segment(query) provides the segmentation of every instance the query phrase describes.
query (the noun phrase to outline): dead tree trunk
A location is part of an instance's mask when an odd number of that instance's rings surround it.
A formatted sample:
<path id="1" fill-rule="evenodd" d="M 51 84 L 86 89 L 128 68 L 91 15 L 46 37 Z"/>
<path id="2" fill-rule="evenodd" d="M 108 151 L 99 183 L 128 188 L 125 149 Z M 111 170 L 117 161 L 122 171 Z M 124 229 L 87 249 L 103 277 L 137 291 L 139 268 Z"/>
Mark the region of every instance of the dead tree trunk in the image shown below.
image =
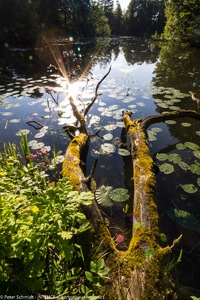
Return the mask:
<path id="1" fill-rule="evenodd" d="M 155 189 L 156 181 L 154 171 L 154 163 L 150 155 L 147 141 L 146 128 L 153 123 L 162 122 L 170 118 L 188 117 L 192 117 L 200 120 L 200 114 L 193 111 L 178 111 L 149 117 L 144 120 L 139 119 L 132 121 L 130 112 L 124 112 L 123 118 L 127 133 L 130 137 L 131 141 L 131 150 L 133 170 L 134 198 L 133 201 L 133 222 L 132 237 L 127 251 L 119 251 L 104 221 L 97 204 L 95 200 L 86 213 L 94 227 L 95 235 L 101 242 L 100 252 L 106 251 L 107 254 L 105 258 L 106 264 L 110 269 L 109 276 L 104 287 L 99 288 L 98 293 L 102 295 L 109 300 L 158 300 L 167 299 L 167 295 L 166 290 L 169 289 L 169 277 L 167 265 L 168 257 L 173 247 L 180 238 L 174 241 L 173 245 L 162 248 L 159 244 L 159 230 L 157 206 L 155 196 Z M 81 168 L 80 153 L 83 147 L 85 146 L 89 139 L 84 121 L 85 114 L 77 113 L 75 108 L 75 114 L 80 124 L 80 134 L 72 139 L 66 151 L 63 166 L 63 175 L 69 178 L 72 182 L 76 190 L 84 191 L 88 189 L 86 183 L 86 178 Z"/>

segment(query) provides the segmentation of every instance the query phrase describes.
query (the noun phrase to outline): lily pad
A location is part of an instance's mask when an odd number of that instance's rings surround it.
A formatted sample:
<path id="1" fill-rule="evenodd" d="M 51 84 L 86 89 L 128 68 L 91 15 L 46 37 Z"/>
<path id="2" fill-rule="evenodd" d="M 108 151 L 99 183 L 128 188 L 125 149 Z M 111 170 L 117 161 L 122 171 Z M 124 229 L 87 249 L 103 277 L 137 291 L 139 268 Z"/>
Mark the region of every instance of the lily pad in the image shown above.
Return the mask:
<path id="1" fill-rule="evenodd" d="M 192 150 L 198 150 L 200 148 L 197 144 L 190 142 L 185 142 L 186 147 Z"/>
<path id="2" fill-rule="evenodd" d="M 200 178 L 198 178 L 197 181 L 198 186 L 200 186 Z"/>
<path id="3" fill-rule="evenodd" d="M 199 190 L 193 185 L 195 184 L 183 184 L 185 185 L 180 185 L 183 190 L 188 193 L 193 194 L 191 193 L 195 193 Z"/>
<path id="4" fill-rule="evenodd" d="M 180 124 L 184 127 L 190 127 L 191 125 L 191 123 L 184 122 Z"/>
<path id="5" fill-rule="evenodd" d="M 120 188 L 116 188 L 118 189 L 115 189 L 109 192 L 111 193 L 109 194 L 112 200 L 118 202 L 123 202 L 128 200 L 129 198 L 128 191 L 126 189 Z"/>
<path id="6" fill-rule="evenodd" d="M 196 131 L 196 134 L 200 136 L 200 131 Z"/>
<path id="7" fill-rule="evenodd" d="M 170 153 L 172 154 L 169 154 L 168 158 L 170 162 L 178 163 L 181 162 L 181 158 L 179 154 L 175 153 Z"/>
<path id="8" fill-rule="evenodd" d="M 168 159 L 168 154 L 164 153 L 157 153 L 156 155 L 156 159 L 158 159 L 160 161 L 164 161 Z"/>
<path id="9" fill-rule="evenodd" d="M 162 164 L 160 167 L 159 165 L 159 170 L 165 174 L 167 175 L 173 173 L 174 171 L 174 166 L 170 164 L 166 163 Z"/>
<path id="10" fill-rule="evenodd" d="M 113 144 L 109 143 L 105 143 L 101 145 L 101 149 L 103 152 L 103 154 L 107 154 L 114 153 L 116 150 L 115 146 Z"/>
<path id="11" fill-rule="evenodd" d="M 119 155 L 124 156 L 129 156 L 130 155 L 130 151 L 129 151 L 126 149 L 125 149 L 119 148 L 121 149 L 117 149 L 119 150 L 117 151 Z"/>
<path id="12" fill-rule="evenodd" d="M 177 149 L 180 150 L 184 150 L 188 147 L 184 144 L 182 143 L 177 143 L 176 146 Z"/>
<path id="13" fill-rule="evenodd" d="M 150 129 L 152 130 L 151 131 L 155 132 L 156 133 L 163 131 L 161 130 L 163 129 L 158 127 L 154 127 Z"/>
<path id="14" fill-rule="evenodd" d="M 111 201 L 110 194 L 110 192 L 114 189 L 110 186 L 107 186 L 103 185 L 97 189 L 95 193 L 95 196 L 98 203 L 99 204 L 105 207 L 111 207 L 113 205 Z"/>
<path id="15" fill-rule="evenodd" d="M 196 150 L 194 151 L 193 152 L 194 156 L 198 158 L 199 160 L 200 158 L 200 150 Z"/>
<path id="16" fill-rule="evenodd" d="M 177 124 L 176 123 L 176 121 L 172 120 L 166 120 L 165 123 L 171 125 Z"/>
<path id="17" fill-rule="evenodd" d="M 109 141 L 107 140 L 112 140 L 113 136 L 112 134 L 108 133 L 107 135 L 106 133 L 103 137 L 103 139 Z"/>
<path id="18" fill-rule="evenodd" d="M 179 167 L 184 170 L 186 170 L 184 171 L 190 170 L 190 166 L 186 163 L 182 161 L 180 162 L 178 162 Z"/>
<path id="19" fill-rule="evenodd" d="M 197 219 L 191 214 L 186 211 L 182 210 L 180 210 L 173 208 L 175 209 L 172 209 L 168 210 L 167 214 L 174 220 L 179 223 L 179 224 L 185 228 L 192 230 L 200 230 L 200 225 Z"/>
<path id="20" fill-rule="evenodd" d="M 194 174 L 200 175 L 200 166 L 196 164 L 192 164 L 190 167 L 191 172 Z"/>

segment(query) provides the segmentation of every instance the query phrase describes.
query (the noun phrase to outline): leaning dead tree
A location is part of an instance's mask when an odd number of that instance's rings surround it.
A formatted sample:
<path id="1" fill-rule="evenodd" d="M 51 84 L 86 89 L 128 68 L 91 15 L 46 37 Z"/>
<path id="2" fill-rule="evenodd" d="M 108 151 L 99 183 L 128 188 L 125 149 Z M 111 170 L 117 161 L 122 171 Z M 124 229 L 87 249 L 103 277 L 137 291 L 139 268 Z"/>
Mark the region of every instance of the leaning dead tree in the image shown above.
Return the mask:
<path id="1" fill-rule="evenodd" d="M 106 265 L 111 269 L 106 280 L 106 285 L 100 288 L 97 292 L 109 300 L 158 300 L 167 299 L 166 292 L 170 285 L 168 267 L 168 258 L 174 245 L 179 242 L 181 236 L 174 241 L 172 245 L 162 248 L 159 244 L 159 219 L 155 194 L 155 190 L 156 182 L 154 170 L 154 162 L 150 154 L 147 139 L 147 128 L 152 124 L 175 118 L 190 117 L 200 120 L 200 114 L 194 111 L 188 110 L 183 110 L 151 116 L 143 120 L 139 119 L 131 120 L 131 112 L 127 111 L 123 113 L 123 119 L 126 130 L 131 142 L 131 150 L 133 173 L 133 183 L 134 187 L 133 204 L 133 215 L 135 219 L 140 226 L 135 226 L 133 221 L 132 235 L 127 251 L 122 251 L 118 250 L 95 200 L 87 209 L 86 214 L 90 220 L 93 226 L 97 240 L 101 240 L 101 245 L 99 251 L 107 253 L 105 257 Z M 87 181 L 91 178 L 86 178 L 81 165 L 81 155 L 82 151 L 89 141 L 90 137 L 87 131 L 85 117 L 90 108 L 98 97 L 98 89 L 101 83 L 110 72 L 110 70 L 99 83 L 96 88 L 95 95 L 91 102 L 83 113 L 79 112 L 74 103 L 73 98 L 70 98 L 71 105 L 75 116 L 79 123 L 79 134 L 76 136 L 71 135 L 71 141 L 66 151 L 63 166 L 63 175 L 71 180 L 75 189 L 81 191 L 88 191 Z M 152 251 L 147 255 L 143 255 L 147 246 Z"/>

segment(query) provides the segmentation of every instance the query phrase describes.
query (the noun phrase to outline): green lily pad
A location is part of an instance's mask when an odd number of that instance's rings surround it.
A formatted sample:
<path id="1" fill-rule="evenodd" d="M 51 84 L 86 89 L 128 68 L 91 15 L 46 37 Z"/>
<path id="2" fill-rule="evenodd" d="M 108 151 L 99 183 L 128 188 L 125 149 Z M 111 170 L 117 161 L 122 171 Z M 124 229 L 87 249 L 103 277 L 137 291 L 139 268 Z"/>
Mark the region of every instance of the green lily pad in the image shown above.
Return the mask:
<path id="1" fill-rule="evenodd" d="M 184 127 L 190 127 L 191 125 L 191 123 L 184 122 L 180 124 Z"/>
<path id="2" fill-rule="evenodd" d="M 195 184 L 183 184 L 185 185 L 180 185 L 183 190 L 188 193 L 193 194 L 191 193 L 195 193 L 199 190 L 193 185 Z"/>
<path id="3" fill-rule="evenodd" d="M 200 151 L 199 150 L 195 150 L 193 153 L 195 157 L 198 157 L 196 158 L 200 159 Z"/>
<path id="4" fill-rule="evenodd" d="M 107 186 L 103 185 L 97 189 L 95 193 L 95 196 L 98 203 L 99 204 L 105 207 L 111 207 L 113 205 L 111 201 L 110 194 L 110 192 L 114 189 L 110 186 Z"/>
<path id="5" fill-rule="evenodd" d="M 190 170 L 190 166 L 186 163 L 182 161 L 180 162 L 178 162 L 179 167 L 184 170 L 186 170 L 184 171 Z"/>
<path id="6" fill-rule="evenodd" d="M 198 186 L 200 186 L 200 178 L 198 178 L 197 181 Z"/>
<path id="7" fill-rule="evenodd" d="M 197 144 L 190 142 L 185 142 L 186 147 L 192 150 L 198 150 L 200 148 Z"/>
<path id="8" fill-rule="evenodd" d="M 156 159 L 158 159 L 160 161 L 164 161 L 168 159 L 168 154 L 164 153 L 157 153 L 156 155 Z"/>
<path id="9" fill-rule="evenodd" d="M 129 151 L 126 149 L 125 149 L 119 148 L 121 149 L 117 149 L 119 150 L 117 151 L 119 155 L 124 156 L 129 156 L 130 155 L 130 151 Z"/>
<path id="10" fill-rule="evenodd" d="M 160 167 L 159 165 L 159 170 L 165 174 L 167 175 L 173 173 L 174 171 L 174 166 L 170 164 L 166 163 L 162 164 Z"/>
<path id="11" fill-rule="evenodd" d="M 170 217 L 177 222 L 182 226 L 190 230 L 200 230 L 200 225 L 197 219 L 191 214 L 186 211 L 182 210 L 180 210 L 173 208 L 175 209 L 169 209 L 167 212 L 167 213 L 169 216 Z"/>
<path id="12" fill-rule="evenodd" d="M 175 153 L 171 153 L 170 155 L 169 153 L 168 160 L 171 162 L 177 163 L 181 162 L 181 158 L 179 154 Z"/>
<path id="13" fill-rule="evenodd" d="M 158 127 L 154 127 L 150 129 L 152 130 L 151 131 L 155 132 L 156 133 L 163 131 L 161 130 L 163 129 Z"/>
<path id="14" fill-rule="evenodd" d="M 196 164 L 192 164 L 190 167 L 191 172 L 194 174 L 200 175 L 200 166 Z"/>
<path id="15" fill-rule="evenodd" d="M 177 143 L 176 146 L 177 149 L 180 150 L 185 150 L 187 148 L 185 144 L 181 143 Z"/>
<path id="16" fill-rule="evenodd" d="M 176 123 L 176 121 L 172 120 L 166 120 L 165 123 L 171 125 L 177 124 Z"/>
<path id="17" fill-rule="evenodd" d="M 115 146 L 113 144 L 109 143 L 105 143 L 101 145 L 101 149 L 103 152 L 103 154 L 110 154 L 115 152 L 116 150 Z"/>
<path id="18" fill-rule="evenodd" d="M 196 131 L 196 134 L 200 136 L 200 131 Z"/>
<path id="19" fill-rule="evenodd" d="M 109 195 L 110 195 L 111 199 L 114 201 L 119 202 L 123 202 L 128 200 L 129 198 L 128 191 L 125 189 L 121 188 L 117 188 L 117 189 L 112 190 Z"/>

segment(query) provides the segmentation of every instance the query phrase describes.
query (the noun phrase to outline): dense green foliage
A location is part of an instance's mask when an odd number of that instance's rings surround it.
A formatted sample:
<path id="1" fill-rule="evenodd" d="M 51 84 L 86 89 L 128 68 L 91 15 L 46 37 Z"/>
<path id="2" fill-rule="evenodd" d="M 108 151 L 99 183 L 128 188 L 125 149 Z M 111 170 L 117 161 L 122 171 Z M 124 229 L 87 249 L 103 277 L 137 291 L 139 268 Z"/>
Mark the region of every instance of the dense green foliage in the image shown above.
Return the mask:
<path id="1" fill-rule="evenodd" d="M 72 189 L 70 182 L 65 178 L 61 179 L 56 183 L 48 183 L 44 174 L 33 163 L 26 166 L 21 163 L 21 157 L 16 151 L 15 146 L 9 145 L 0 156 L 0 241 L 1 245 L 0 256 L 1 261 L 0 268 L 0 293 L 3 294 L 47 294 L 58 295 L 64 293 L 67 295 L 93 295 L 93 291 L 90 288 L 91 283 L 101 285 L 103 277 L 109 270 L 106 268 L 102 259 L 96 262 L 91 262 L 88 258 L 88 252 L 89 242 L 85 234 L 90 229 L 90 225 L 85 216 L 80 210 L 80 206 L 91 204 L 94 195 L 90 192 L 84 192 L 80 194 Z M 89 273 L 93 274 L 94 280 L 88 279 Z M 98 266 L 94 271 L 94 265 Z"/>
<path id="2" fill-rule="evenodd" d="M 164 38 L 170 40 L 174 40 L 195 41 L 195 42 L 200 40 L 200 35 L 199 31 L 200 27 L 200 0 L 189 0 L 185 1 L 177 0 L 166 1 L 166 8 L 165 10 L 167 21 L 164 32 Z"/>

